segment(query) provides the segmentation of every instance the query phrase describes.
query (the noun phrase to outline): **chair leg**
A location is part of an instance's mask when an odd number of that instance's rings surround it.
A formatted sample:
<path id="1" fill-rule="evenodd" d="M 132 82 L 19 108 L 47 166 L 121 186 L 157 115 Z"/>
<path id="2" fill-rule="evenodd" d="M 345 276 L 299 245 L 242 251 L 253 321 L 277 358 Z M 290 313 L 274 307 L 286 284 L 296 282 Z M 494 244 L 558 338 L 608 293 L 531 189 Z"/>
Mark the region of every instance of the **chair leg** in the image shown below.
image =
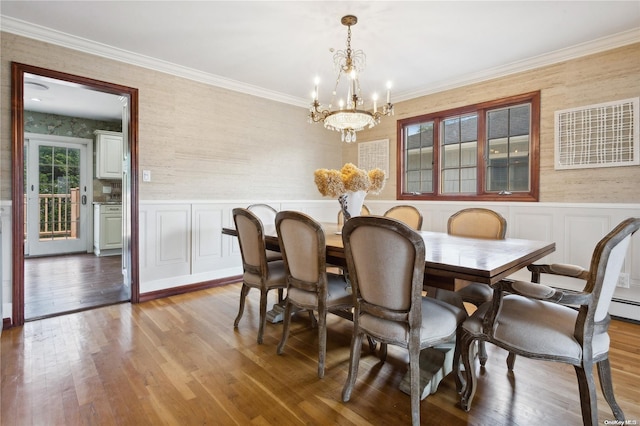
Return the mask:
<path id="1" fill-rule="evenodd" d="M 621 422 L 625 420 L 623 412 L 616 401 L 613 390 L 612 379 L 609 359 L 607 358 L 597 363 L 597 369 L 602 391 L 604 396 L 612 411 L 616 420 Z"/>
<path id="2" fill-rule="evenodd" d="M 318 369 L 318 377 L 323 379 L 325 370 L 326 346 L 327 337 L 326 316 L 326 310 L 320 309 L 318 313 L 318 330 L 319 346 Z"/>
<path id="3" fill-rule="evenodd" d="M 313 308 L 308 310 L 309 314 L 309 317 L 311 322 L 311 326 L 312 328 L 316 328 L 318 326 L 318 322 L 315 316 Z"/>
<path id="4" fill-rule="evenodd" d="M 245 306 L 245 300 L 247 295 L 250 288 L 243 283 L 241 290 L 240 301 L 239 310 L 236 318 L 234 322 L 234 328 L 237 328 L 240 320 L 242 318 Z"/>
<path id="5" fill-rule="evenodd" d="M 461 365 L 462 361 L 461 354 L 461 327 L 458 327 L 456 334 L 456 342 L 454 351 L 453 364 L 453 368 L 456 386 L 456 390 L 458 394 L 461 394 L 463 386 L 462 370 Z"/>
<path id="6" fill-rule="evenodd" d="M 480 363 L 481 366 L 485 366 L 487 361 L 488 357 L 486 350 L 485 342 L 480 340 L 478 342 L 478 356 Z"/>
<path id="7" fill-rule="evenodd" d="M 260 301 L 259 312 L 260 310 L 259 321 L 259 327 L 257 340 L 258 344 L 263 344 L 263 335 L 266 324 L 267 300 L 267 289 L 261 289 Z"/>
<path id="8" fill-rule="evenodd" d="M 581 367 L 579 366 L 574 366 L 576 372 L 579 389 L 581 407 L 583 422 L 583 426 L 594 426 L 598 424 L 597 409 L 597 398 L 593 373 L 593 365 L 589 363 Z"/>
<path id="9" fill-rule="evenodd" d="M 277 347 L 277 354 L 280 355 L 283 353 L 288 338 L 290 327 L 291 315 L 292 305 L 288 300 L 285 305 L 284 315 L 283 322 L 283 332 L 281 340 Z"/>
<path id="10" fill-rule="evenodd" d="M 371 354 L 375 353 L 375 348 L 376 350 L 377 343 L 371 336 L 367 335 L 368 345 L 369 343 L 369 350 Z"/>
<path id="11" fill-rule="evenodd" d="M 509 371 L 512 371 L 514 367 L 516 356 L 516 354 L 510 351 L 507 357 L 507 366 Z"/>
<path id="12" fill-rule="evenodd" d="M 354 330 L 351 347 L 349 371 L 346 383 L 343 389 L 342 396 L 343 403 L 349 401 L 351 393 L 353 389 L 357 377 L 363 333 L 359 331 Z"/>
<path id="13" fill-rule="evenodd" d="M 387 355 L 387 343 L 385 343 L 381 342 L 380 345 L 379 357 L 382 362 L 386 361 Z"/>
<path id="14" fill-rule="evenodd" d="M 463 330 L 460 335 L 460 351 L 464 369 L 464 382 L 460 396 L 460 403 L 463 410 L 468 411 L 470 410 L 471 405 L 475 392 L 477 384 L 477 380 L 472 362 L 472 346 L 475 340 L 474 337 Z"/>
<path id="15" fill-rule="evenodd" d="M 410 366 L 409 364 L 410 372 L 410 389 L 412 425 L 415 426 L 420 426 L 420 370 L 419 362 L 420 350 L 418 345 L 412 345 L 409 349 Z M 386 344 L 384 344 L 384 345 L 386 349 Z"/>

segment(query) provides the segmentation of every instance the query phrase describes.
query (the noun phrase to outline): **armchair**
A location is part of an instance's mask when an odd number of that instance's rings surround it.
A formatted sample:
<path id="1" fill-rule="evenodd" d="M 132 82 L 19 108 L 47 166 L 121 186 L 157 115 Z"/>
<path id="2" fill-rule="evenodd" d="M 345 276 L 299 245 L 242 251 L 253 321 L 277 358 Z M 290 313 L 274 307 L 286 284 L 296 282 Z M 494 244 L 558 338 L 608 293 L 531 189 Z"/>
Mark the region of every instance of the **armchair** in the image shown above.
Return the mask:
<path id="1" fill-rule="evenodd" d="M 587 281 L 582 291 L 566 291 L 533 282 L 503 280 L 494 286 L 493 301 L 482 305 L 458 330 L 455 360 L 461 355 L 464 366 L 464 378 L 457 362 L 456 384 L 461 396 L 461 406 L 466 412 L 470 409 L 477 385 L 475 370 L 472 365 L 472 344 L 476 341 L 490 342 L 510 352 L 507 362 L 509 371 L 513 369 L 516 354 L 529 358 L 573 364 L 577 377 L 584 425 L 598 425 L 597 402 L 593 366 L 596 365 L 604 397 L 618 421 L 624 421 L 624 415 L 614 397 L 609 359 L 609 337 L 607 332 L 610 319 L 608 310 L 632 235 L 640 228 L 640 218 L 629 218 L 621 223 L 597 243 L 593 253 L 590 267 L 587 271 L 577 266 L 563 265 L 530 266 L 534 281 L 539 281 L 540 274 L 547 273 L 573 276 Z"/>

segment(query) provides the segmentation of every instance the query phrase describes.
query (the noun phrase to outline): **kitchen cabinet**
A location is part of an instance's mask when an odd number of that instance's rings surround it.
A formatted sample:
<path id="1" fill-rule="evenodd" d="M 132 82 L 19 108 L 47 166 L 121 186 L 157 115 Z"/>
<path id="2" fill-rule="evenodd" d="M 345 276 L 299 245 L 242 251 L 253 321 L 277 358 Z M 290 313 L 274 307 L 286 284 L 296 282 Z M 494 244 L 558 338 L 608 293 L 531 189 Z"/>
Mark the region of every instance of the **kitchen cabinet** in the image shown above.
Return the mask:
<path id="1" fill-rule="evenodd" d="M 123 147 L 123 138 L 122 133 L 101 130 L 97 130 L 93 133 L 96 135 L 96 177 L 99 179 L 122 179 Z"/>
<path id="2" fill-rule="evenodd" d="M 122 244 L 122 208 L 121 204 L 112 204 L 96 203 L 94 206 L 94 255 L 101 256 L 121 254 Z"/>

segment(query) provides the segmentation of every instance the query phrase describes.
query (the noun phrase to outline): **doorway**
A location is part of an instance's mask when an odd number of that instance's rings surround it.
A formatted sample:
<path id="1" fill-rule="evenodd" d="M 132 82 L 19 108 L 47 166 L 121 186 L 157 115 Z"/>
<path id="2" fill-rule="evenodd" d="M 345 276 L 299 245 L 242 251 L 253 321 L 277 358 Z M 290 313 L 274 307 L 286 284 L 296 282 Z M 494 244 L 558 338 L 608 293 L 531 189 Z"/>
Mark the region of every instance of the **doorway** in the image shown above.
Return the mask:
<path id="1" fill-rule="evenodd" d="M 81 276 L 78 271 L 84 271 L 83 292 L 112 274 L 113 269 L 105 270 L 105 264 L 115 263 L 120 282 L 125 284 L 124 289 L 118 296 L 134 303 L 139 302 L 138 261 L 137 130 L 138 89 L 18 63 L 12 63 L 12 118 L 13 134 L 12 157 L 12 215 L 13 219 L 12 246 L 12 326 L 21 325 L 25 322 L 25 257 L 48 255 L 56 251 L 53 243 L 60 243 L 58 250 L 82 251 L 81 255 L 66 254 L 53 257 L 40 258 L 40 271 L 48 271 L 49 282 L 54 282 L 51 271 L 70 270 Z M 122 188 L 122 255 L 108 259 L 95 259 L 91 249 L 91 178 L 82 179 L 82 159 L 92 158 L 87 151 L 83 152 L 82 143 L 78 145 L 68 141 L 36 141 L 37 150 L 31 147 L 32 140 L 25 138 L 25 76 L 35 76 L 46 79 L 53 79 L 67 85 L 102 94 L 117 95 L 122 106 L 123 163 Z M 26 216 L 28 220 L 16 220 L 24 217 L 29 210 L 21 200 L 25 198 L 40 198 L 40 186 L 44 187 L 46 198 L 68 198 L 67 205 L 61 207 L 59 212 L 51 213 L 49 204 L 47 214 L 42 213 L 41 207 Z M 24 172 L 25 163 L 35 159 L 40 163 L 42 158 L 49 159 L 52 154 L 51 164 L 41 166 L 52 175 L 38 178 Z M 37 236 L 25 238 L 25 231 L 37 230 Z M 68 280 L 63 278 L 64 287 L 68 289 L 73 287 Z M 92 162 L 87 162 L 85 171 L 90 172 Z M 76 177 L 76 166 L 81 169 Z M 88 307 L 78 306 L 77 311 Z M 66 190 L 64 197 L 58 194 Z M 29 193 L 33 184 L 33 194 Z"/>

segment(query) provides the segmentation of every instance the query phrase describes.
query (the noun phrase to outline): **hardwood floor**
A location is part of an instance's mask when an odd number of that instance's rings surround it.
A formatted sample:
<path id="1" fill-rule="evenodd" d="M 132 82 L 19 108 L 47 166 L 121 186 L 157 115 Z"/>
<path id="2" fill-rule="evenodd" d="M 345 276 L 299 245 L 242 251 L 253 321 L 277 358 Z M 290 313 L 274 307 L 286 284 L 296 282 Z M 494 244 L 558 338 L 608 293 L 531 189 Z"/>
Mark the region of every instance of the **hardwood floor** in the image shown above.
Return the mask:
<path id="1" fill-rule="evenodd" d="M 1 425 L 161 425 L 275 425 L 410 425 L 410 398 L 397 389 L 409 361 L 405 351 L 389 346 L 388 360 L 382 364 L 376 356 L 364 353 L 350 403 L 341 402 L 341 393 L 347 374 L 352 323 L 332 315 L 328 318 L 327 366 L 324 380 L 317 377 L 317 331 L 309 328 L 308 315 L 295 316 L 284 355 L 275 354 L 283 325 L 267 324 L 263 346 L 256 343 L 258 323 L 258 291 L 250 291 L 245 312 L 237 330 L 232 327 L 238 307 L 240 286 L 235 284 L 132 305 L 121 304 L 26 323 L 23 327 L 4 330 L 1 337 Z M 452 375 L 444 379 L 437 392 L 421 402 L 421 416 L 423 425 L 580 425 L 581 421 L 576 377 L 572 366 L 517 358 L 514 375 L 507 374 L 505 351 L 488 344 L 489 362 L 480 377 L 478 389 L 470 413 L 460 409 Z M 613 320 L 611 327 L 611 360 L 616 397 L 628 420 L 640 422 L 640 325 Z M 614 418 L 599 391 L 599 424 Z"/>
<path id="2" fill-rule="evenodd" d="M 79 311 L 129 300 L 128 293 L 124 285 L 121 270 L 121 256 L 107 256 L 99 257 L 92 254 L 72 254 L 58 256 L 25 258 L 24 294 L 25 304 L 24 312 L 26 321 L 60 314 Z"/>

